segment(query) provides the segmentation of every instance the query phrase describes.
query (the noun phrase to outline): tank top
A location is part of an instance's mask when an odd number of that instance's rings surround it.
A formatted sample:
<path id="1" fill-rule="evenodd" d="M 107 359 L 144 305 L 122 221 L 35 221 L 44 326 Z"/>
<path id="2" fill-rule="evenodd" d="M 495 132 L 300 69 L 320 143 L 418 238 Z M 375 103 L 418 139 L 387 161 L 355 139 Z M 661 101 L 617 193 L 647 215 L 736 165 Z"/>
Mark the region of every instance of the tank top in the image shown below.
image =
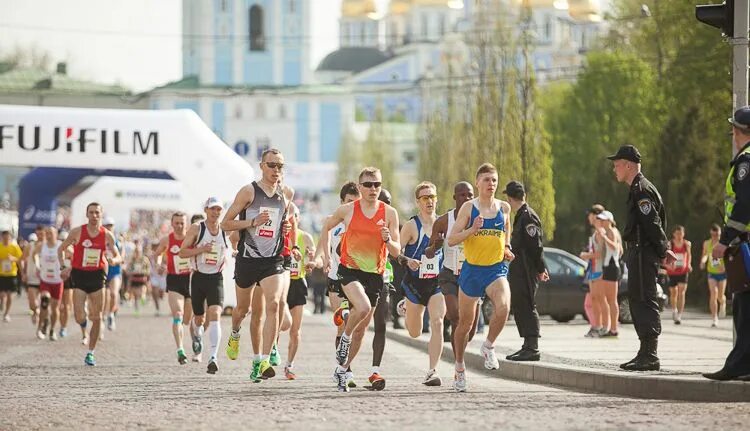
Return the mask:
<path id="1" fill-rule="evenodd" d="M 252 203 L 245 210 L 240 213 L 240 220 L 251 220 L 257 217 L 262 211 L 267 211 L 271 217 L 264 225 L 245 229 L 240 232 L 240 240 L 238 246 L 238 255 L 247 258 L 259 258 L 276 257 L 281 255 L 283 246 L 283 239 L 281 232 L 282 221 L 286 219 L 286 201 L 279 185 L 272 196 L 268 196 L 255 180 L 252 184 L 256 193 Z"/>
<path id="2" fill-rule="evenodd" d="M 228 246 L 224 231 L 220 228 L 216 235 L 212 235 L 204 221 L 200 222 L 200 231 L 203 235 L 200 235 L 195 245 L 196 248 L 209 244 L 213 245 L 212 250 L 195 256 L 194 261 L 194 265 L 198 272 L 205 274 L 214 274 L 219 273 L 223 270 Z"/>
<path id="3" fill-rule="evenodd" d="M 53 284 L 57 284 L 62 283 L 60 264 L 58 257 L 58 250 L 60 242 L 59 242 L 53 247 L 49 247 L 46 241 L 42 244 L 41 250 L 39 255 L 40 259 L 40 278 L 44 283 Z"/>
<path id="4" fill-rule="evenodd" d="M 466 261 L 473 265 L 484 266 L 489 266 L 497 264 L 504 260 L 505 240 L 505 224 L 504 215 L 500 207 L 499 200 L 495 200 L 498 207 L 498 211 L 494 218 L 485 218 L 482 227 L 473 235 L 468 238 L 464 241 L 464 250 Z M 474 220 L 481 214 L 477 206 L 479 200 L 475 199 L 472 202 L 472 210 L 469 225 L 473 224 Z"/>
<path id="5" fill-rule="evenodd" d="M 306 275 L 305 263 L 307 262 L 307 256 L 303 232 L 298 229 L 296 245 L 301 249 L 302 255 L 301 261 L 296 259 L 291 254 L 291 260 L 290 273 L 291 279 L 297 280 L 300 279 L 304 279 Z"/>
<path id="6" fill-rule="evenodd" d="M 74 269 L 85 271 L 93 271 L 104 270 L 107 266 L 105 258 L 106 244 L 106 229 L 100 225 L 97 235 L 94 237 L 90 237 L 88 232 L 87 225 L 82 225 L 79 241 L 74 246 L 74 255 L 72 263 Z"/>
<path id="7" fill-rule="evenodd" d="M 183 258 L 179 257 L 179 253 L 183 240 L 176 239 L 173 231 L 168 237 L 168 246 L 165 253 L 167 258 L 167 270 L 168 274 L 179 275 L 189 274 L 191 271 L 190 260 L 187 258 Z"/>
<path id="8" fill-rule="evenodd" d="M 343 222 L 340 223 L 330 231 L 331 238 L 330 241 L 330 270 L 327 277 L 335 281 L 338 277 L 338 269 L 340 261 L 339 248 L 341 241 L 346 230 L 346 226 Z"/>
<path id="9" fill-rule="evenodd" d="M 677 247 L 673 241 L 670 241 L 671 249 L 674 253 L 676 257 L 675 263 L 667 268 L 668 275 L 682 275 L 688 273 L 687 250 L 687 241 L 683 240 L 683 243 L 681 247 Z"/>
<path id="10" fill-rule="evenodd" d="M 25 269 L 26 274 L 27 284 L 32 285 L 39 285 L 40 283 L 39 271 L 40 267 L 37 259 L 33 252 L 37 242 L 34 241 L 29 243 L 28 248 L 33 251 L 27 256 L 25 263 L 26 264 Z"/>
<path id="11" fill-rule="evenodd" d="M 417 228 L 417 241 L 411 244 L 407 244 L 404 250 L 404 254 L 408 257 L 420 261 L 420 266 L 418 270 L 414 271 L 407 266 L 408 271 L 412 277 L 423 279 L 427 279 L 436 278 L 439 273 L 443 260 L 443 250 L 437 250 L 434 257 L 430 259 L 425 256 L 425 251 L 429 244 L 430 238 L 427 234 L 426 229 L 423 229 L 423 225 L 418 215 L 410 218 L 415 221 Z"/>
<path id="12" fill-rule="evenodd" d="M 385 270 L 387 255 L 387 249 L 381 234 L 381 228 L 387 225 L 386 218 L 386 204 L 379 201 L 377 210 L 372 218 L 367 218 L 361 210 L 361 200 L 356 200 L 353 205 L 353 214 L 347 230 L 342 239 L 340 264 L 348 268 L 365 272 L 383 274 Z"/>
<path id="13" fill-rule="evenodd" d="M 710 238 L 707 242 L 707 247 L 706 247 L 708 259 L 707 266 L 706 266 L 708 274 L 724 274 L 726 271 L 723 259 L 715 259 L 712 257 L 712 253 L 714 245 Z"/>
<path id="14" fill-rule="evenodd" d="M 449 246 L 446 240 L 444 246 L 443 267 L 448 269 L 457 274 L 460 272 L 460 265 L 464 260 L 463 243 L 455 246 Z M 448 224 L 447 231 L 449 235 L 455 223 L 455 209 L 448 210 Z M 456 270 L 457 267 L 459 271 Z"/>
<path id="15" fill-rule="evenodd" d="M 145 283 L 147 281 L 150 274 L 150 261 L 146 256 L 142 255 L 139 257 L 133 257 L 128 266 L 129 279 L 133 282 L 141 283 Z"/>
<path id="16" fill-rule="evenodd" d="M 281 254 L 281 256 L 286 257 L 290 257 L 291 255 L 292 244 L 291 243 L 291 230 L 284 234 L 284 241 L 283 248 Z"/>

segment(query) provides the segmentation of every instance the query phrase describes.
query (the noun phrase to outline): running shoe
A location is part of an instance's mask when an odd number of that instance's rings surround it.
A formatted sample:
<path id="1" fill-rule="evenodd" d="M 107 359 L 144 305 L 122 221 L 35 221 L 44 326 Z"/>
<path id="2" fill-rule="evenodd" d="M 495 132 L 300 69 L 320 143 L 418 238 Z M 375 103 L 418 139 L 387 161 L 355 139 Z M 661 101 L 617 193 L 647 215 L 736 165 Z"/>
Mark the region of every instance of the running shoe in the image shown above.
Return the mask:
<path id="1" fill-rule="evenodd" d="M 181 365 L 185 365 L 188 361 L 188 359 L 186 355 L 185 354 L 184 350 L 180 349 L 179 351 L 178 349 L 177 355 L 178 363 Z"/>
<path id="2" fill-rule="evenodd" d="M 276 374 L 275 371 L 271 365 L 269 359 L 265 359 L 261 361 L 260 366 L 260 372 L 261 376 L 263 379 L 267 379 L 275 377 Z"/>
<path id="3" fill-rule="evenodd" d="M 353 372 L 351 371 L 346 371 L 346 378 L 347 386 L 350 388 L 356 388 L 357 386 L 356 382 L 354 379 Z"/>
<path id="4" fill-rule="evenodd" d="M 429 370 L 422 383 L 423 385 L 428 386 L 441 386 L 442 382 L 441 378 L 438 376 L 436 370 L 432 369 L 433 370 Z"/>
<path id="5" fill-rule="evenodd" d="M 677 313 L 676 316 L 676 320 L 675 318 L 674 322 L 676 325 L 681 325 L 681 313 Z"/>
<path id="6" fill-rule="evenodd" d="M 107 318 L 107 326 L 108 330 L 113 331 L 117 330 L 116 329 L 116 323 L 115 316 L 112 312 Z"/>
<path id="7" fill-rule="evenodd" d="M 61 328 L 59 332 L 59 337 L 61 338 L 65 338 L 67 335 L 67 330 L 65 328 Z"/>
<path id="8" fill-rule="evenodd" d="M 384 378 L 377 373 L 373 373 L 368 379 L 369 383 L 370 383 L 373 390 L 375 390 L 380 391 L 384 389 L 386 385 L 386 382 Z"/>
<path id="9" fill-rule="evenodd" d="M 288 366 L 285 366 L 284 369 L 284 373 L 287 380 L 295 380 L 296 378 L 296 376 L 292 370 L 292 368 Z"/>
<path id="10" fill-rule="evenodd" d="M 215 374 L 218 370 L 218 368 L 215 357 L 211 357 L 208 364 L 207 369 L 207 373 L 210 374 Z"/>
<path id="11" fill-rule="evenodd" d="M 339 372 L 337 367 L 334 371 L 334 378 L 337 384 L 338 392 L 349 392 L 349 388 L 346 377 L 347 371 Z"/>
<path id="12" fill-rule="evenodd" d="M 262 378 L 261 377 L 261 361 L 259 360 L 253 360 L 253 367 L 250 376 L 250 380 L 255 383 L 257 383 L 261 382 Z"/>
<path id="13" fill-rule="evenodd" d="M 9 315 L 5 315 L 3 318 L 3 320 L 5 323 L 9 323 L 11 321 L 11 317 Z"/>
<path id="14" fill-rule="evenodd" d="M 619 334 L 618 332 L 614 332 L 610 330 L 606 334 L 602 335 L 602 338 L 615 338 L 619 336 Z"/>
<path id="15" fill-rule="evenodd" d="M 86 365 L 90 366 L 94 366 L 96 365 L 94 355 L 91 353 L 87 353 L 87 354 L 84 361 Z"/>
<path id="16" fill-rule="evenodd" d="M 38 339 L 42 340 L 46 338 L 45 334 L 40 328 L 38 331 L 37 329 L 36 335 Z"/>
<path id="17" fill-rule="evenodd" d="M 454 383 L 453 387 L 456 392 L 466 392 L 467 388 L 465 370 L 456 370 L 454 376 Z"/>
<path id="18" fill-rule="evenodd" d="M 270 365 L 275 366 L 276 366 L 280 365 L 281 361 L 280 355 L 277 348 L 277 344 L 275 343 L 274 343 L 271 350 L 269 358 Z"/>
<path id="19" fill-rule="evenodd" d="M 192 358 L 192 362 L 198 363 L 202 362 L 202 353 L 195 353 Z"/>
<path id="20" fill-rule="evenodd" d="M 231 334 L 228 338 L 228 343 L 226 349 L 226 353 L 227 357 L 231 360 L 237 360 L 239 353 L 239 337 L 235 337 L 235 336 Z"/>
<path id="21" fill-rule="evenodd" d="M 488 349 L 483 342 L 480 351 L 485 360 L 484 365 L 486 369 L 491 370 L 495 370 L 499 368 L 499 361 L 496 356 L 494 347 Z"/>
<path id="22" fill-rule="evenodd" d="M 54 330 L 55 329 L 50 329 L 49 334 L 49 340 L 52 341 L 57 341 L 58 339 L 57 335 Z"/>
<path id="23" fill-rule="evenodd" d="M 711 327 L 716 328 L 714 327 L 718 327 L 719 320 L 718 317 L 714 317 L 712 321 Z"/>
<path id="24" fill-rule="evenodd" d="M 339 342 L 336 352 L 336 357 L 338 364 L 342 366 L 346 363 L 348 359 L 351 342 L 351 340 L 347 341 L 342 337 Z"/>
<path id="25" fill-rule="evenodd" d="M 599 328 L 591 328 L 587 334 L 585 334 L 585 337 L 588 338 L 599 338 L 601 337 Z"/>
<path id="26" fill-rule="evenodd" d="M 600 338 L 604 338 L 608 336 L 609 332 L 609 330 L 603 327 L 599 329 L 599 336 Z"/>
<path id="27" fill-rule="evenodd" d="M 201 353 L 203 348 L 202 337 L 197 335 L 192 338 L 192 346 L 193 352 L 197 355 Z"/>
<path id="28" fill-rule="evenodd" d="M 343 326 L 348 318 L 349 312 L 349 304 L 347 300 L 343 300 L 340 306 L 334 313 L 333 317 L 333 321 L 336 326 Z"/>
<path id="29" fill-rule="evenodd" d="M 397 305 L 397 314 L 402 317 L 406 316 L 406 308 L 405 304 L 407 299 L 403 298 L 405 299 L 401 299 Z"/>
<path id="30" fill-rule="evenodd" d="M 82 345 L 88 345 L 89 340 L 87 336 L 83 336 L 81 342 Z"/>

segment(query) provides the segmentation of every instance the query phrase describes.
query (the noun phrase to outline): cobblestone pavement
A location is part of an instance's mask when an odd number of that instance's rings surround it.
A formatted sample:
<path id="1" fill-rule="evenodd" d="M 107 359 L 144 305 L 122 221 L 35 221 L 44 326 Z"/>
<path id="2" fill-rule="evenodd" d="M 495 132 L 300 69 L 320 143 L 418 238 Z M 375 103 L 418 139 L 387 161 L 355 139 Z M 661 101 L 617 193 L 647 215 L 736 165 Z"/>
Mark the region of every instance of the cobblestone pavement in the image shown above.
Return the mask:
<path id="1" fill-rule="evenodd" d="M 169 317 L 153 317 L 153 311 L 135 318 L 128 308 L 122 311 L 116 332 L 107 332 L 97 349 L 97 367 L 84 367 L 84 350 L 76 327 L 69 325 L 71 336 L 56 342 L 36 339 L 29 318 L 21 313 L 23 301 L 16 301 L 11 323 L 0 323 L 0 430 L 56 429 L 191 429 L 237 430 L 246 429 L 340 429 L 349 424 L 358 431 L 369 429 L 458 429 L 463 426 L 475 429 L 688 429 L 741 429 L 750 415 L 750 403 L 689 403 L 642 400 L 567 391 L 556 388 L 508 381 L 482 373 L 468 372 L 469 392 L 461 395 L 451 392 L 452 366 L 443 362 L 439 368 L 445 386 L 431 389 L 419 384 L 427 366 L 426 354 L 388 340 L 382 371 L 388 382 L 384 392 L 371 392 L 360 387 L 347 394 L 339 394 L 331 380 L 334 330 L 329 316 L 306 316 L 302 343 L 296 363 L 297 381 L 287 381 L 279 377 L 255 385 L 248 380 L 250 344 L 246 324 L 242 331 L 240 360 L 229 361 L 223 353 L 230 321 L 224 317 L 218 375 L 207 375 L 204 363 L 178 366 L 174 353 Z M 366 382 L 372 350 L 368 343 L 353 366 L 360 385 Z M 282 336 L 282 349 L 285 354 L 286 336 Z"/>

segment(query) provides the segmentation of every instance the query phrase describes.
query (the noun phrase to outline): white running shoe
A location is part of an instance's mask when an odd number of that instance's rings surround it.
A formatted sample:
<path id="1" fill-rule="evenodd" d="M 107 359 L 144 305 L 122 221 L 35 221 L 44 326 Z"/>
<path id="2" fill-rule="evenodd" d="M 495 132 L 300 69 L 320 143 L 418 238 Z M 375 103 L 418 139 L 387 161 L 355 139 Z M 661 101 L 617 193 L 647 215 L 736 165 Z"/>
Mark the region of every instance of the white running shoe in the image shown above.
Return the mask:
<path id="1" fill-rule="evenodd" d="M 8 315 L 6 315 L 3 317 L 3 321 L 6 323 L 10 322 L 11 321 L 11 317 Z"/>
<path id="2" fill-rule="evenodd" d="M 86 336 L 84 336 L 81 341 L 81 344 L 84 345 L 88 345 L 88 337 Z"/>
<path id="3" fill-rule="evenodd" d="M 460 371 L 456 370 L 454 376 L 454 382 L 453 387 L 456 392 L 466 392 L 467 388 L 466 378 L 465 373 L 465 369 Z"/>
<path id="4" fill-rule="evenodd" d="M 407 299 L 403 298 L 405 299 L 401 299 L 397 305 L 397 314 L 401 317 L 405 317 L 406 315 L 406 308 L 405 304 Z"/>
<path id="5" fill-rule="evenodd" d="M 422 383 L 423 385 L 428 386 L 441 386 L 442 382 L 441 378 L 438 376 L 436 370 L 432 369 L 433 370 L 429 370 Z"/>
<path id="6" fill-rule="evenodd" d="M 40 330 L 38 330 L 36 334 L 37 338 L 41 340 L 42 340 L 46 338 L 45 333 Z"/>
<path id="7" fill-rule="evenodd" d="M 485 360 L 484 365 L 486 369 L 491 370 L 495 370 L 499 368 L 499 361 L 496 356 L 494 347 L 488 349 L 483 342 L 480 351 Z"/>
<path id="8" fill-rule="evenodd" d="M 711 327 L 718 327 L 719 320 L 718 317 L 714 317 L 712 322 Z"/>

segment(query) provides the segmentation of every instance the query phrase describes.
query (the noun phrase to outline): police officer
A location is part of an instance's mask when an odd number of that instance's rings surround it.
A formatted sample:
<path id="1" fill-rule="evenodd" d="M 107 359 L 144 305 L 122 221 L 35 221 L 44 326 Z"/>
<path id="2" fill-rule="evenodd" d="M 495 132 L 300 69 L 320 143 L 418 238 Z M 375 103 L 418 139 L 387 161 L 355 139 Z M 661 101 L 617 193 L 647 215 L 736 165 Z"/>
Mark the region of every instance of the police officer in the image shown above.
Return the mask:
<path id="1" fill-rule="evenodd" d="M 668 240 L 665 234 L 666 220 L 665 209 L 660 194 L 653 184 L 641 173 L 641 155 L 633 145 L 626 145 L 619 148 L 616 154 L 608 157 L 614 164 L 613 170 L 618 181 L 630 184 L 630 189 L 627 203 L 628 219 L 622 236 L 626 246 L 625 262 L 629 271 L 628 284 L 628 293 L 631 313 L 636 331 L 640 341 L 640 348 L 636 357 L 620 366 L 623 370 L 634 371 L 648 371 L 661 369 L 657 353 L 658 338 L 661 332 L 661 325 L 656 286 L 657 273 L 660 262 L 668 264 L 675 260 L 674 254 L 668 250 Z"/>
<path id="2" fill-rule="evenodd" d="M 538 346 L 538 339 L 540 335 L 539 315 L 536 309 L 535 296 L 539 281 L 548 281 L 549 277 L 543 258 L 543 233 L 540 219 L 533 209 L 529 207 L 525 200 L 526 193 L 523 185 L 516 181 L 512 181 L 507 184 L 503 193 L 507 195 L 512 209 L 515 213 L 511 239 L 511 246 L 516 258 L 511 262 L 509 270 L 509 280 L 511 292 L 511 306 L 519 334 L 524 340 L 521 350 L 506 357 L 507 360 L 518 361 L 538 361 L 540 357 Z"/>
<path id="3" fill-rule="evenodd" d="M 749 242 L 748 232 L 750 232 L 750 106 L 746 106 L 736 111 L 729 121 L 733 126 L 733 144 L 737 154 L 731 162 L 728 176 L 726 182 L 724 227 L 719 243 L 713 249 L 712 258 L 724 258 L 728 247 L 735 251 L 742 242 Z M 703 374 L 707 378 L 714 380 L 750 380 L 750 288 L 747 277 L 741 267 L 735 272 L 733 263 L 727 260 L 728 290 L 732 294 L 733 320 L 736 332 L 735 346 L 728 356 L 722 369 L 716 372 Z"/>

